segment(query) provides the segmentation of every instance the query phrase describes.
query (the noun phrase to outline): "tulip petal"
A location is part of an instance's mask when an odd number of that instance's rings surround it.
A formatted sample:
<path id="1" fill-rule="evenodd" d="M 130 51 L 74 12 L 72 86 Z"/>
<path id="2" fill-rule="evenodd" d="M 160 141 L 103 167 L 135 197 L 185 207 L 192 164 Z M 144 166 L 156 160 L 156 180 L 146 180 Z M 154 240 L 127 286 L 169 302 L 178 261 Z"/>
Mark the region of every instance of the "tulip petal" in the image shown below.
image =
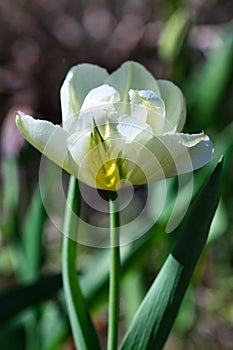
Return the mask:
<path id="1" fill-rule="evenodd" d="M 207 163 L 211 160 L 213 152 L 213 147 L 212 143 L 204 133 L 191 135 L 185 134 L 180 134 L 168 134 L 150 139 L 138 157 L 138 163 L 145 173 L 146 174 L 147 182 L 151 182 L 178 175 L 194 171 Z M 138 179 L 132 179 L 133 182 L 138 181 Z"/>
<path id="2" fill-rule="evenodd" d="M 81 112 L 82 111 L 93 108 L 94 107 L 104 107 L 113 108 L 112 104 L 117 102 L 120 101 L 120 97 L 119 92 L 112 87 L 106 84 L 104 84 L 90 91 L 85 98 L 81 108 Z"/>
<path id="3" fill-rule="evenodd" d="M 121 67 L 112 73 L 104 82 L 109 85 L 114 87 L 120 94 L 121 102 L 125 103 L 129 102 L 129 97 L 128 93 L 130 89 L 139 90 L 151 90 L 160 96 L 160 91 L 157 83 L 155 79 L 149 71 L 148 71 L 140 64 L 136 62 L 129 61 L 124 63 Z"/>
<path id="4" fill-rule="evenodd" d="M 95 133 L 99 134 L 96 126 L 94 130 L 84 133 L 78 132 L 70 136 L 67 141 L 68 147 L 72 157 L 78 165 L 78 171 L 76 177 L 81 181 L 92 187 L 107 190 L 116 190 L 116 185 L 120 179 L 117 163 L 119 150 L 113 148 L 109 140 L 103 142 L 101 137 L 96 137 Z"/>
<path id="5" fill-rule="evenodd" d="M 144 90 L 136 91 L 132 89 L 129 92 L 130 101 L 131 105 L 131 114 L 132 116 L 149 124 L 153 131 L 154 135 L 160 135 L 164 133 L 172 130 L 172 126 L 164 119 L 165 113 L 165 106 L 163 100 L 156 94 L 150 90 Z"/>
<path id="6" fill-rule="evenodd" d="M 17 114 L 16 121 L 17 126 L 23 135 L 26 140 L 33 146 L 47 157 L 58 165 L 63 168 L 68 172 L 71 173 L 70 166 L 70 159 L 66 142 L 68 135 L 68 133 L 58 125 L 55 125 L 50 122 L 42 120 L 37 120 L 30 116 L 20 112 Z"/>
<path id="7" fill-rule="evenodd" d="M 92 110 L 86 110 L 80 113 L 78 118 L 74 117 L 67 120 L 65 124 L 65 129 L 70 133 L 68 134 L 73 134 L 80 131 L 80 134 L 86 134 L 93 130 L 95 124 L 97 125 L 103 139 L 106 139 L 110 134 L 114 134 L 116 132 L 117 120 L 119 116 L 118 112 L 114 111 L 109 111 L 108 108 L 103 107 L 99 109 L 96 108 Z"/>
<path id="8" fill-rule="evenodd" d="M 60 91 L 61 103 L 62 115 L 63 123 L 68 119 L 77 115 L 80 110 L 84 100 L 89 91 L 103 84 L 104 80 L 109 76 L 106 70 L 96 65 L 88 64 L 79 64 L 79 65 L 72 67 L 69 71 L 65 79 Z"/>
<path id="9" fill-rule="evenodd" d="M 160 97 L 160 96 L 155 93 L 151 90 L 141 90 L 137 92 L 139 96 L 147 107 L 150 109 L 154 110 L 158 110 L 161 114 L 164 114 L 165 110 L 164 102 L 163 101 Z"/>
<path id="10" fill-rule="evenodd" d="M 153 133 L 151 127 L 146 123 L 130 116 L 123 116 L 118 118 L 117 130 L 124 138 L 126 142 L 127 143 L 131 143 L 135 141 L 141 144 L 144 144 L 152 137 Z"/>
<path id="11" fill-rule="evenodd" d="M 175 128 L 175 130 L 180 131 L 182 130 L 185 123 L 186 115 L 186 109 L 184 97 L 181 91 L 176 85 L 169 81 L 165 80 L 157 80 L 161 95 L 166 107 L 166 120 L 168 120 Z"/>
<path id="12" fill-rule="evenodd" d="M 81 164 L 85 156 L 89 150 L 90 149 L 91 135 L 91 130 L 87 130 L 82 132 L 78 131 L 69 136 L 67 140 L 67 145 L 70 153 L 75 162 L 79 165 Z"/>

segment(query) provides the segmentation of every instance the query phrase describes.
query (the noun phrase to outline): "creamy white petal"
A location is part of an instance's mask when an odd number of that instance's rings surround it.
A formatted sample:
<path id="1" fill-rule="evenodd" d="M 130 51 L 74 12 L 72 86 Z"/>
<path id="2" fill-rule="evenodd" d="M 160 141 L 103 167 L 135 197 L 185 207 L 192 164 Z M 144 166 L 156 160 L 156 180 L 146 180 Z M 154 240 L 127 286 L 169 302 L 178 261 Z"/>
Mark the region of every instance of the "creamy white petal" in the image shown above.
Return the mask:
<path id="1" fill-rule="evenodd" d="M 87 95 L 82 105 L 81 110 L 82 111 L 90 109 L 94 107 L 99 107 L 97 106 L 103 107 L 107 107 L 110 109 L 114 108 L 112 104 L 120 101 L 120 96 L 118 91 L 112 87 L 106 84 L 105 84 L 91 90 Z"/>
<path id="2" fill-rule="evenodd" d="M 119 116 L 119 112 L 113 111 L 105 110 L 105 108 L 100 108 L 102 109 L 97 109 L 89 110 L 81 112 L 79 118 L 74 117 L 69 119 L 65 124 L 65 129 L 71 134 L 78 132 L 82 133 L 86 133 L 92 131 L 95 125 L 97 126 L 99 131 L 101 134 L 103 139 L 106 139 L 112 133 L 116 132 L 117 124 L 117 119 Z"/>
<path id="3" fill-rule="evenodd" d="M 166 119 L 174 126 L 177 131 L 181 131 L 185 123 L 186 115 L 186 107 L 184 97 L 181 91 L 176 85 L 169 81 L 165 80 L 157 80 L 159 86 L 161 97 L 163 100 L 165 104 L 166 114 Z"/>
<path id="4" fill-rule="evenodd" d="M 95 139 L 93 134 L 97 131 L 93 131 L 90 133 L 76 133 L 70 136 L 67 142 L 69 150 L 73 158 L 78 165 L 78 171 L 77 176 L 79 180 L 93 187 L 106 190 L 114 190 L 116 185 L 120 180 L 119 169 L 117 164 L 121 150 L 123 146 L 119 141 L 119 139 L 108 139 L 102 142 L 101 138 Z"/>
<path id="5" fill-rule="evenodd" d="M 200 168 L 211 160 L 213 152 L 213 146 L 208 137 L 202 134 L 191 135 L 185 134 L 167 134 L 167 135 L 151 138 L 142 150 L 138 158 L 138 162 L 145 171 L 148 182 L 152 182 L 160 180 L 163 178 L 171 177 L 176 175 L 194 171 L 196 169 Z"/>
<path id="6" fill-rule="evenodd" d="M 120 94 L 121 101 L 124 103 L 129 101 L 129 97 L 128 93 L 130 89 L 141 90 L 151 90 L 160 95 L 159 87 L 155 79 L 149 71 L 144 68 L 141 64 L 132 61 L 128 61 L 121 65 L 122 66 L 111 74 L 109 76 L 105 81 L 105 83 L 110 85 L 114 87 Z"/>
<path id="7" fill-rule="evenodd" d="M 149 90 L 136 90 L 130 89 L 129 91 L 129 95 L 131 106 L 131 115 L 135 117 L 136 118 L 141 119 L 140 114 L 135 113 L 135 109 L 138 105 L 142 105 L 146 107 L 146 109 L 159 112 L 160 115 L 164 116 L 165 112 L 165 106 L 163 100 L 156 94 L 153 91 Z"/>
<path id="8" fill-rule="evenodd" d="M 50 122 L 42 120 L 35 119 L 32 117 L 23 113 L 18 113 L 16 118 L 16 122 L 17 126 L 23 135 L 26 140 L 33 146 L 55 163 L 63 168 L 71 174 L 70 164 L 71 160 L 70 159 L 66 141 L 68 137 L 68 133 L 58 125 L 55 125 Z"/>
<path id="9" fill-rule="evenodd" d="M 160 97 L 159 95 L 150 90 L 139 90 L 138 93 L 139 97 L 141 98 L 148 108 L 153 110 L 157 110 L 162 114 L 164 114 L 165 110 L 164 102 L 163 101 Z"/>
<path id="10" fill-rule="evenodd" d="M 89 91 L 103 84 L 108 75 L 107 71 L 103 68 L 96 65 L 90 64 L 79 64 L 79 65 L 72 67 L 69 71 L 65 79 L 60 91 L 61 102 L 62 116 L 63 123 L 68 119 L 72 117 L 77 116 L 80 110 L 84 100 Z"/>
<path id="11" fill-rule="evenodd" d="M 173 129 L 170 124 L 166 122 L 165 118 L 165 106 L 163 100 L 156 94 L 150 90 L 141 90 L 139 91 L 131 89 L 129 92 L 131 107 L 131 114 L 132 116 L 149 124 L 153 131 L 154 135 L 160 135 Z"/>
<path id="12" fill-rule="evenodd" d="M 142 121 L 127 115 L 118 118 L 117 131 L 125 138 L 126 142 L 127 143 L 131 143 L 132 141 L 136 141 L 139 143 L 144 144 L 152 137 L 153 133 L 153 132 L 150 126 Z"/>
<path id="13" fill-rule="evenodd" d="M 189 153 L 192 161 L 193 169 L 198 169 L 203 166 L 211 160 L 214 150 L 213 145 L 210 139 L 209 138 L 204 140 L 203 140 L 194 146 L 189 148 Z"/>
<path id="14" fill-rule="evenodd" d="M 89 150 L 90 149 L 91 137 L 91 130 L 87 130 L 85 131 L 79 131 L 74 133 L 67 138 L 67 146 L 69 150 L 70 153 L 77 164 L 77 165 L 81 164 L 86 154 Z"/>

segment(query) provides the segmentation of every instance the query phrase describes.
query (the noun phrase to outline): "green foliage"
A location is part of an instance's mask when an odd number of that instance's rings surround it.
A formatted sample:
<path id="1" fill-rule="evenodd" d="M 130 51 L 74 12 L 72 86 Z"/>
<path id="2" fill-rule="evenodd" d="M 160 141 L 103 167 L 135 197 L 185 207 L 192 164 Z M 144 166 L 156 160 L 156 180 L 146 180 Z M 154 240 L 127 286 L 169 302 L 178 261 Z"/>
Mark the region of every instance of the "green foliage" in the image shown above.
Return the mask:
<path id="1" fill-rule="evenodd" d="M 128 349 L 140 350 L 153 349 L 158 350 L 162 348 L 167 338 L 171 328 L 174 322 L 179 308 L 193 273 L 195 267 L 206 242 L 211 222 L 218 204 L 220 194 L 221 164 L 218 165 L 208 182 L 198 197 L 190 210 L 188 218 L 180 234 L 177 242 L 172 252 L 168 257 L 161 270 L 139 308 L 131 326 L 128 331 L 123 341 L 121 349 Z"/>
<path id="2" fill-rule="evenodd" d="M 72 218 L 74 214 L 79 212 L 80 208 L 77 208 L 78 203 L 80 203 L 80 198 L 77 194 L 77 180 L 72 176 L 70 180 L 64 223 L 63 252 L 63 285 L 67 307 L 73 335 L 77 348 L 88 350 L 95 348 L 96 350 L 100 349 L 98 338 L 91 320 L 86 304 L 85 299 L 82 294 L 76 272 L 76 257 L 77 243 L 73 240 L 69 238 L 71 233 L 72 237 L 74 237 L 72 231 L 77 232 L 77 228 L 74 223 L 76 222 Z"/>
<path id="3" fill-rule="evenodd" d="M 224 104 L 225 98 L 224 94 L 228 94 L 228 87 L 231 81 L 232 74 L 233 44 L 232 28 L 230 27 L 222 33 L 221 38 L 222 42 L 220 46 L 211 50 L 208 55 L 206 60 L 201 68 L 198 67 L 184 83 L 184 89 L 187 100 L 187 106 L 190 111 L 195 117 L 192 121 L 196 123 L 196 125 L 202 125 L 203 128 L 208 128 L 216 122 L 218 126 L 222 127 L 226 121 L 224 115 L 226 112 L 226 105 Z"/>
<path id="4" fill-rule="evenodd" d="M 22 262 L 22 267 L 19 272 L 20 278 L 23 281 L 32 281 L 37 280 L 40 274 L 40 271 L 42 259 L 42 237 L 45 221 L 47 217 L 43 204 L 39 188 L 36 188 L 31 199 L 22 228 L 22 247 L 24 255 L 24 265 Z"/>
<path id="5" fill-rule="evenodd" d="M 160 34 L 158 42 L 158 51 L 160 56 L 162 60 L 173 62 L 177 59 L 183 46 L 184 41 L 188 31 L 189 24 L 189 20 L 188 15 L 183 8 L 180 8 L 174 12 L 169 19 Z"/>

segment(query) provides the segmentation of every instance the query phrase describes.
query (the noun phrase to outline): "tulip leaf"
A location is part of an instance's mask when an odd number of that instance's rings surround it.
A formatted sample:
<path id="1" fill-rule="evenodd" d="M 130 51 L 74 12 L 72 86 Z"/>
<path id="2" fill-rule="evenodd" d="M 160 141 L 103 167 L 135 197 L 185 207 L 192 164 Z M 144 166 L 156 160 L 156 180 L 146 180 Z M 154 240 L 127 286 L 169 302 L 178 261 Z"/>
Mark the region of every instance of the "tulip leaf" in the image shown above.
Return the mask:
<path id="1" fill-rule="evenodd" d="M 137 312 L 131 326 L 122 342 L 121 350 L 145 350 L 154 349 L 159 350 L 163 347 L 175 320 L 181 303 L 203 248 L 207 240 L 209 229 L 219 201 L 220 193 L 221 163 L 220 161 L 207 183 L 199 195 L 189 211 L 189 214 L 183 227 L 176 244 L 172 252 L 168 257 Z"/>
<path id="2" fill-rule="evenodd" d="M 10 318 L 16 315 L 16 314 L 30 306 L 33 306 L 38 303 L 51 298 L 55 295 L 62 285 L 62 281 L 61 274 L 52 274 L 54 275 L 43 276 L 36 282 L 26 285 L 16 286 L 0 294 L 0 325 L 7 322 Z"/>
<path id="3" fill-rule="evenodd" d="M 189 20 L 188 15 L 183 8 L 179 8 L 174 12 L 168 20 L 159 37 L 158 42 L 158 52 L 162 60 L 173 62 L 176 60 L 179 55 L 188 30 L 189 24 Z"/>
<path id="4" fill-rule="evenodd" d="M 3 159 L 2 166 L 3 187 L 2 200 L 3 210 L 7 217 L 7 219 L 2 230 L 2 231 L 6 237 L 11 238 L 15 236 L 19 235 L 17 224 L 18 216 L 17 218 L 17 213 L 19 201 L 19 188 L 18 167 L 16 158 L 12 157 L 6 157 Z M 4 224 L 0 221 L 0 227 Z"/>
<path id="5" fill-rule="evenodd" d="M 47 216 L 42 201 L 40 191 L 38 186 L 34 193 L 24 221 L 23 228 L 22 242 L 24 254 L 25 258 L 20 271 L 20 279 L 25 282 L 28 281 L 33 281 L 37 279 L 39 275 L 40 271 L 41 260 L 42 246 L 42 239 L 43 229 Z"/>
<path id="6" fill-rule="evenodd" d="M 231 79 L 232 73 L 233 47 L 233 42 L 232 27 L 231 27 L 222 33 L 221 45 L 211 50 L 204 65 L 201 69 L 198 67 L 197 71 L 194 71 L 193 75 L 182 85 L 187 99 L 187 105 L 195 116 L 194 120 L 197 126 L 201 124 L 203 128 L 207 128 L 214 121 L 217 116 L 219 124 L 220 117 L 219 119 L 219 114 L 223 113 L 223 107 L 222 98 L 228 91 L 228 86 Z M 211 94 L 207 93 L 211 90 Z"/>
<path id="7" fill-rule="evenodd" d="M 104 82 L 109 85 L 114 87 L 120 94 L 121 98 L 121 102 L 129 102 L 129 98 L 128 93 L 130 89 L 139 90 L 151 90 L 160 96 L 160 93 L 157 82 L 150 72 L 145 69 L 140 63 L 129 61 L 124 63 L 121 67 L 111 74 Z"/>
<path id="8" fill-rule="evenodd" d="M 88 350 L 96 349 L 96 350 L 100 349 L 99 341 L 88 311 L 87 304 L 82 293 L 76 271 L 76 259 L 77 243 L 68 237 L 75 237 L 74 232 L 77 232 L 76 220 L 73 219 L 73 214 L 80 210 L 80 196 L 77 192 L 77 180 L 73 177 L 71 177 L 69 186 L 66 209 L 65 212 L 63 246 L 63 253 L 62 258 L 63 262 L 62 267 L 63 285 L 66 303 L 68 309 L 68 313 L 74 339 L 77 349 Z M 79 204 L 77 203 L 79 199 Z"/>
<path id="9" fill-rule="evenodd" d="M 6 157 L 3 161 L 2 171 L 4 183 L 3 192 L 3 206 L 6 211 L 11 210 L 15 211 L 17 208 L 19 200 L 19 191 L 18 172 L 18 168 L 16 159 L 13 157 Z"/>

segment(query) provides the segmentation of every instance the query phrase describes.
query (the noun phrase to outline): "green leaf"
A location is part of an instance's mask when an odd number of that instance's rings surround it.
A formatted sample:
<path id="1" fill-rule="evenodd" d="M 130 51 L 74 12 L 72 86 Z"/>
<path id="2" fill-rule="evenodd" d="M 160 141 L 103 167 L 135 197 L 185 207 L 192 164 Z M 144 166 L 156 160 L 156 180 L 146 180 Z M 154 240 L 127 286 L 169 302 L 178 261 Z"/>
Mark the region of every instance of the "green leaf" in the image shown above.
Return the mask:
<path id="1" fill-rule="evenodd" d="M 41 349 L 46 350 L 52 350 L 61 349 L 63 344 L 69 335 L 69 329 L 66 318 L 62 314 L 59 308 L 60 305 L 58 305 L 53 302 L 48 302 L 43 307 L 40 321 L 41 343 Z"/>
<path id="2" fill-rule="evenodd" d="M 61 273 L 42 277 L 37 281 L 29 285 L 19 286 L 14 287 L 0 294 L 0 325 L 6 323 L 10 318 L 14 316 L 21 311 L 28 307 L 36 304 L 45 300 L 52 298 L 62 286 L 62 282 Z"/>
<path id="3" fill-rule="evenodd" d="M 182 7 L 174 12 L 167 22 L 160 35 L 158 41 L 158 51 L 160 56 L 162 60 L 166 60 L 172 62 L 179 56 L 181 49 L 189 27 L 189 20 L 188 15 Z"/>
<path id="4" fill-rule="evenodd" d="M 141 303 L 145 294 L 144 287 L 143 289 L 143 284 L 142 271 L 138 269 L 129 272 L 126 276 L 124 280 L 124 282 L 122 286 L 123 306 L 123 312 L 124 322 L 126 326 L 130 326 L 131 323 L 135 315 L 137 310 Z M 132 292 L 133 289 L 133 294 Z"/>
<path id="5" fill-rule="evenodd" d="M 68 237 L 76 237 L 77 227 L 77 220 L 74 219 L 74 213 L 81 209 L 77 207 L 77 201 L 80 201 L 80 196 L 77 192 L 77 182 L 75 178 L 71 176 L 69 186 L 66 209 L 65 213 L 64 228 L 62 266 L 63 284 L 66 303 L 68 310 L 69 319 L 71 324 L 72 331 L 77 349 L 88 350 L 96 349 L 96 350 L 100 349 L 99 341 L 88 311 L 87 304 L 82 294 L 76 270 L 76 259 L 77 243 Z"/>
<path id="6" fill-rule="evenodd" d="M 25 258 L 20 271 L 20 279 L 25 282 L 26 281 L 33 281 L 37 280 L 40 273 L 41 257 L 42 245 L 41 238 L 42 240 L 43 229 L 47 216 L 45 211 L 41 197 L 39 187 L 37 187 L 35 191 L 31 200 L 30 205 L 27 211 L 23 226 L 22 233 L 22 242 L 24 254 Z"/>
<path id="7" fill-rule="evenodd" d="M 18 220 L 18 215 L 19 193 L 19 184 L 18 167 L 16 158 L 12 157 L 4 157 L 2 163 L 3 191 L 2 195 L 3 203 L 2 202 L 3 211 L 6 217 L 5 221 L 0 222 L 0 228 L 2 225 L 2 231 L 6 237 L 12 238 L 20 234 L 17 226 Z"/>
<path id="8" fill-rule="evenodd" d="M 121 67 L 112 73 L 104 82 L 115 88 L 120 94 L 121 98 L 121 102 L 129 102 L 129 98 L 128 93 L 130 89 L 141 90 L 152 90 L 160 96 L 160 93 L 157 82 L 150 72 L 145 69 L 140 63 L 129 61 L 124 63 Z"/>
<path id="9" fill-rule="evenodd" d="M 3 208 L 8 211 L 9 210 L 16 210 L 19 200 L 19 190 L 18 171 L 18 167 L 16 159 L 13 157 L 5 157 L 3 160 L 2 166 L 3 172 Z"/>
<path id="10" fill-rule="evenodd" d="M 146 350 L 153 349 L 158 350 L 162 348 L 166 340 L 173 325 L 186 290 L 189 284 L 194 269 L 207 239 L 210 226 L 219 201 L 220 193 L 221 163 L 220 161 L 215 170 L 196 200 L 190 210 L 187 218 L 174 249 L 165 262 L 160 272 L 143 301 L 122 343 L 121 350 Z"/>
<path id="11" fill-rule="evenodd" d="M 213 119 L 215 119 L 218 125 L 220 121 L 219 114 L 224 114 L 224 104 L 223 106 L 224 93 L 228 94 L 228 86 L 231 79 L 232 73 L 233 47 L 233 38 L 232 34 L 233 30 L 232 27 L 222 33 L 222 44 L 216 48 L 212 49 L 208 56 L 206 61 L 202 68 L 198 67 L 197 71 L 185 82 L 183 88 L 187 101 L 187 106 L 191 107 L 191 112 L 196 116 L 194 118 L 196 125 L 202 125 L 203 128 L 206 128 L 213 123 Z"/>

